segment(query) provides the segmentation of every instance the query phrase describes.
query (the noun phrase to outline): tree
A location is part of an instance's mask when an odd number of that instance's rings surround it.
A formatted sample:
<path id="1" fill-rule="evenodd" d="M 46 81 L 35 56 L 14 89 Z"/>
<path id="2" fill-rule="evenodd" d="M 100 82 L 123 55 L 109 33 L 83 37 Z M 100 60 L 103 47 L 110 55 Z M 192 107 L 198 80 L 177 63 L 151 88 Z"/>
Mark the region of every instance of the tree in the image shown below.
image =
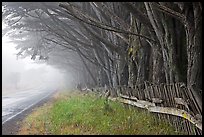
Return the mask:
<path id="1" fill-rule="evenodd" d="M 202 4 L 199 2 L 140 2 L 86 2 L 82 3 L 70 2 L 65 2 L 45 3 L 41 2 L 35 3 L 25 3 L 4 3 L 5 7 L 3 13 L 3 17 L 6 23 L 17 32 L 12 34 L 13 40 L 17 43 L 20 50 L 18 55 L 23 56 L 31 56 L 31 60 L 37 58 L 57 67 L 67 70 L 73 71 L 83 84 L 84 85 L 90 85 L 103 86 L 107 85 L 113 87 L 124 85 L 132 87 L 145 81 L 156 83 L 166 83 L 183 82 L 187 84 L 189 88 L 193 89 L 197 100 L 201 106 L 200 90 L 202 90 L 202 76 L 201 78 L 202 52 L 201 47 L 202 41 L 201 37 L 202 31 L 201 27 L 202 19 Z"/>

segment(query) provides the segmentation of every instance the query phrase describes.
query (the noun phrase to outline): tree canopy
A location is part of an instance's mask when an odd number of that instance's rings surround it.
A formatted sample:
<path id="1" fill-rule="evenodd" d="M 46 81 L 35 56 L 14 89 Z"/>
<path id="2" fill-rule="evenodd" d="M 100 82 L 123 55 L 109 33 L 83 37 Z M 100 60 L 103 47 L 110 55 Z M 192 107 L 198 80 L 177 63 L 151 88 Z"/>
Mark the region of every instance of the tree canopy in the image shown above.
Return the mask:
<path id="1" fill-rule="evenodd" d="M 132 87 L 145 81 L 148 81 L 156 84 L 161 83 L 166 83 L 183 82 L 188 86 L 194 88 L 197 100 L 201 102 L 202 92 L 202 37 L 202 6 L 201 2 L 4 2 L 3 5 L 2 19 L 10 28 L 7 33 L 17 45 L 16 49 L 20 49 L 18 57 L 29 57 L 34 60 L 44 60 L 44 62 L 62 69 L 75 73 L 83 85 L 90 86 L 103 86 L 107 85 L 113 87 L 124 85 Z"/>

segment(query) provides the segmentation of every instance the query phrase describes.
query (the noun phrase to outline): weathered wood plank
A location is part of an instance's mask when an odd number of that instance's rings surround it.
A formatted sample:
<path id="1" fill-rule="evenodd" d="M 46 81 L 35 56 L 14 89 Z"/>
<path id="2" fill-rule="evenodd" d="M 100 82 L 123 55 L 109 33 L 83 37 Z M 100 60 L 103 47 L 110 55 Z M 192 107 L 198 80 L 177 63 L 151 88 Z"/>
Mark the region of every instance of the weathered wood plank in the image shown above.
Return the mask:
<path id="1" fill-rule="evenodd" d="M 119 94 L 119 97 L 126 98 L 124 99 L 129 99 L 133 100 L 138 101 L 139 99 L 133 96 L 130 97 L 126 95 Z"/>
<path id="2" fill-rule="evenodd" d="M 197 127 L 202 130 L 202 122 L 201 122 L 196 119 L 186 111 L 184 110 L 179 109 L 175 108 L 165 107 L 161 107 L 155 106 L 157 107 L 150 107 L 147 109 L 151 112 L 163 113 L 177 116 L 181 117 L 186 119 L 192 123 Z"/>
<path id="3" fill-rule="evenodd" d="M 144 108 L 151 112 L 167 114 L 172 115 L 178 116 L 186 119 L 189 121 L 201 130 L 202 130 L 202 122 L 197 120 L 198 119 L 195 119 L 192 115 L 187 112 L 187 111 L 175 108 L 169 107 L 163 107 L 155 106 L 155 104 L 147 101 L 141 100 L 139 100 L 136 102 L 129 100 L 121 98 L 108 98 L 114 101 L 119 101 L 119 102 L 131 105 L 136 106 L 140 108 Z"/>
<path id="4" fill-rule="evenodd" d="M 109 97 L 110 100 L 114 101 L 118 101 L 125 104 L 135 106 L 141 108 L 146 109 L 150 112 L 154 113 L 163 119 L 168 119 L 171 123 L 175 125 L 177 129 L 183 128 L 181 129 L 184 130 L 188 132 L 188 134 L 202 134 L 202 120 L 196 118 L 194 114 L 198 114 L 200 112 L 196 103 L 188 88 L 184 87 L 180 87 L 180 83 L 167 85 L 168 84 L 163 84 L 157 85 L 157 86 L 145 83 L 145 89 L 140 87 L 141 86 L 136 86 L 134 90 L 137 92 L 137 98 L 135 95 L 133 96 L 124 95 L 123 92 L 126 93 L 125 91 L 129 88 L 127 87 L 121 87 L 121 93 L 118 98 Z M 156 106 L 154 102 L 160 100 L 160 99 L 164 101 L 158 106 Z M 185 107 L 186 103 L 187 103 L 191 110 L 192 111 L 188 112 L 190 110 Z M 96 93 L 102 92 L 103 88 L 98 88 L 98 92 Z M 180 108 L 175 108 L 177 104 L 181 104 Z M 193 124 L 198 128 L 194 128 Z M 185 103 L 182 103 L 184 99 Z"/>

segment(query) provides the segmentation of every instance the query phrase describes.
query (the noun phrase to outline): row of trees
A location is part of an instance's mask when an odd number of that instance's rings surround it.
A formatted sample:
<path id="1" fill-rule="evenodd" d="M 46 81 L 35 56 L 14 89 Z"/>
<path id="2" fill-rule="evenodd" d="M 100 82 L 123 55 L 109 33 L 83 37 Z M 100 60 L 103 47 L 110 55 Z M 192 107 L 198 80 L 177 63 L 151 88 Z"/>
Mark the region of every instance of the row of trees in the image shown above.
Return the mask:
<path id="1" fill-rule="evenodd" d="M 103 86 L 107 85 L 113 87 L 120 85 L 124 85 L 132 87 L 145 81 L 148 81 L 156 84 L 161 83 L 166 83 L 183 82 L 193 89 L 198 102 L 201 102 L 202 78 L 202 38 L 202 4 L 199 2 L 85 2 L 81 3 L 77 2 L 56 2 L 36 3 L 19 2 L 3 3 L 3 10 L 2 17 L 4 21 L 12 30 L 7 30 L 14 42 L 18 44 L 17 49 L 20 49 L 18 56 L 25 57 L 30 55 L 32 60 L 37 58 L 57 67 L 76 74 L 81 83 L 88 86 Z"/>

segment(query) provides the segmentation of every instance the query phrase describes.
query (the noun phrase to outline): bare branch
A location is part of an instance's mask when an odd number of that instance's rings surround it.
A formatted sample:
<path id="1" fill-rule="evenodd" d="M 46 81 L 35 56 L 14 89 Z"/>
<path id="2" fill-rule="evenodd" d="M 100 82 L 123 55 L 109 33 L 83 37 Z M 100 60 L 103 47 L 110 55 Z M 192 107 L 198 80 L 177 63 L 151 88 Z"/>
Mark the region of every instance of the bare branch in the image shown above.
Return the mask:
<path id="1" fill-rule="evenodd" d="M 99 28 L 102 29 L 115 32 L 118 33 L 122 33 L 130 35 L 135 35 L 142 38 L 146 39 L 153 42 L 157 43 L 158 42 L 146 36 L 142 35 L 127 31 L 123 30 L 120 29 L 115 27 L 111 26 L 98 22 L 95 20 L 91 19 L 83 14 L 81 12 L 80 14 L 84 16 L 86 16 L 84 17 L 88 19 L 91 21 L 87 21 L 84 19 L 82 19 L 76 15 L 73 14 L 75 13 L 66 12 L 71 15 L 77 19 L 85 23 Z M 68 7 L 69 6 L 61 3 L 60 4 L 59 6 L 69 11 L 71 9 Z"/>
<path id="2" fill-rule="evenodd" d="M 156 10 L 158 10 L 162 11 L 162 12 L 167 14 L 179 20 L 184 23 L 185 21 L 185 16 L 182 14 L 173 10 L 174 9 L 171 9 L 163 5 L 158 4 L 154 2 L 151 4 L 153 4 L 153 8 L 154 6 Z"/>

